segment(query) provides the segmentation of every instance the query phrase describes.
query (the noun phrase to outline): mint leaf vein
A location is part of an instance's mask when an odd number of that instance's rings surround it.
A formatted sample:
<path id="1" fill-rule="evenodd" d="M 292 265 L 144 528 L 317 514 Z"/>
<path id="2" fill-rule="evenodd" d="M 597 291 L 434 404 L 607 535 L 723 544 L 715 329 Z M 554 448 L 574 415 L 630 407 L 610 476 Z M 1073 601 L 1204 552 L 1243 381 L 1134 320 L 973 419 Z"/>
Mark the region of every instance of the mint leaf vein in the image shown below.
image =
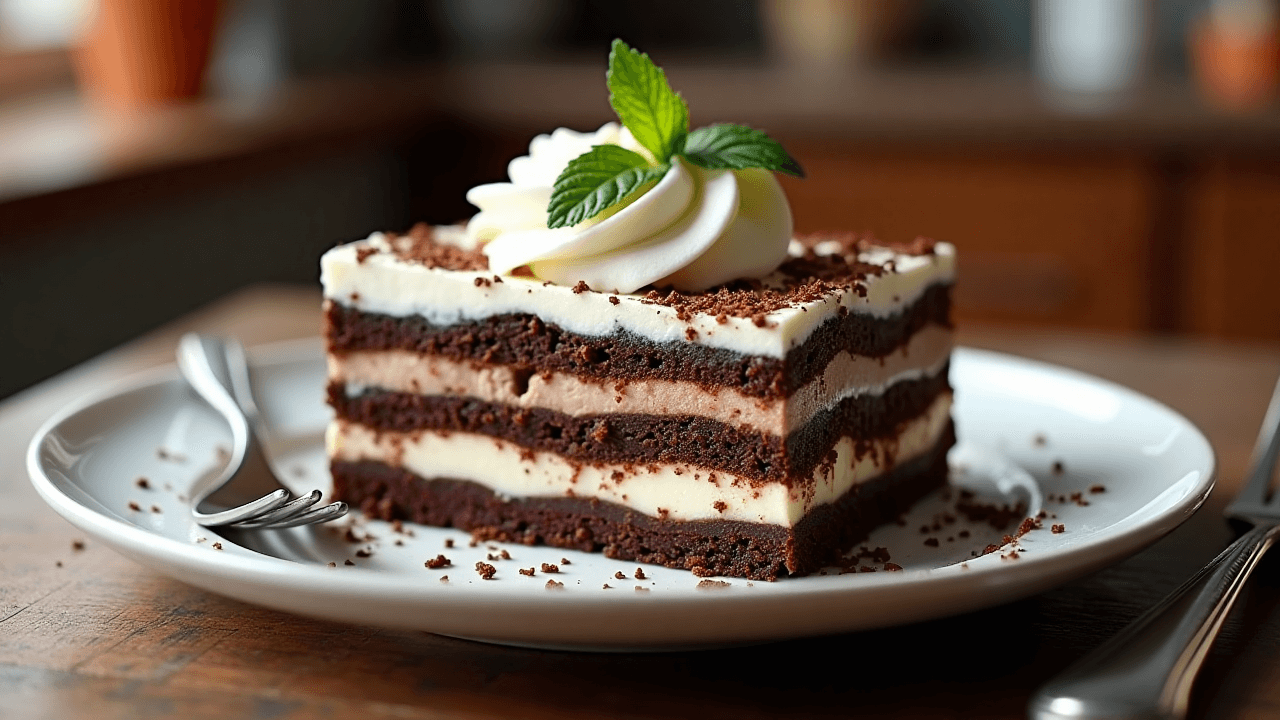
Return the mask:
<path id="1" fill-rule="evenodd" d="M 614 145 L 599 145 L 571 161 L 556 181 L 548 208 L 548 220 L 547 227 L 551 229 L 575 225 L 596 215 L 621 201 L 641 186 L 662 177 L 668 169 L 668 165 L 650 166 L 648 160 L 636 152 Z"/>
<path id="2" fill-rule="evenodd" d="M 687 135 L 682 155 L 693 164 L 706 169 L 736 169 L 759 168 L 804 177 L 803 171 L 799 165 L 779 144 L 762 131 L 741 125 L 729 124 L 717 124 L 697 129 Z"/>
<path id="3" fill-rule="evenodd" d="M 670 87 L 663 71 L 652 62 L 647 54 L 638 52 L 619 39 L 615 39 L 610 52 L 609 67 L 606 77 L 610 95 L 610 103 L 618 116 L 640 144 L 651 152 L 660 164 L 670 158 L 679 148 L 689 128 L 687 103 Z"/>

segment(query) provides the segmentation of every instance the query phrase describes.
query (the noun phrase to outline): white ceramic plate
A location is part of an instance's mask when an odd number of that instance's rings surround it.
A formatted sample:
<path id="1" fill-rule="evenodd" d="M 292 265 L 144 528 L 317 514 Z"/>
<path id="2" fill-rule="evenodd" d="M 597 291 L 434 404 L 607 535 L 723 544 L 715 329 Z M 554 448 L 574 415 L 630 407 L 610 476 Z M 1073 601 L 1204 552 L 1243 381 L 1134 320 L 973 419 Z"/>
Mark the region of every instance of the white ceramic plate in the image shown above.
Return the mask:
<path id="1" fill-rule="evenodd" d="M 867 545 L 886 548 L 902 571 L 884 571 L 883 559 L 861 561 L 878 572 L 820 575 L 769 582 L 705 583 L 686 571 L 644 565 L 645 580 L 634 578 L 637 565 L 593 554 L 518 545 L 468 547 L 469 536 L 460 531 L 412 526 L 400 534 L 387 523 L 359 521 L 354 531 L 374 537 L 354 545 L 334 526 L 235 535 L 195 526 L 188 513 L 185 492 L 200 476 L 217 468 L 220 446 L 229 447 L 229 430 L 184 384 L 172 368 L 161 369 L 61 411 L 36 434 L 27 462 L 34 487 L 55 510 L 92 537 L 153 569 L 209 591 L 274 609 L 342 621 L 416 629 L 502 643 L 586 649 L 650 649 L 752 642 L 863 629 L 951 615 L 1031 595 L 1124 558 L 1175 528 L 1197 509 L 1213 486 L 1214 457 L 1208 442 L 1188 420 L 1136 392 L 1073 371 L 994 353 L 959 349 L 951 365 L 960 445 L 952 452 L 953 483 L 973 489 L 984 500 L 1026 504 L 1028 514 L 1045 511 L 1044 527 L 1020 537 L 1016 546 L 973 557 L 1005 533 L 980 522 L 945 523 L 956 502 L 940 492 L 922 502 L 903 525 L 880 528 Z M 318 341 L 275 346 L 254 353 L 256 391 L 266 419 L 282 438 L 271 447 L 287 480 L 301 490 L 329 486 L 321 434 L 330 414 L 322 399 L 326 371 Z M 494 580 L 482 580 L 473 567 L 481 560 L 499 569 Z M 443 552 L 454 566 L 431 570 L 423 562 Z M 557 575 L 540 571 L 543 562 L 561 566 Z M 924 531 L 936 518 L 945 522 L 941 529 Z M 486 560 L 506 549 L 512 559 Z M 517 569 L 539 568 L 531 578 Z"/>

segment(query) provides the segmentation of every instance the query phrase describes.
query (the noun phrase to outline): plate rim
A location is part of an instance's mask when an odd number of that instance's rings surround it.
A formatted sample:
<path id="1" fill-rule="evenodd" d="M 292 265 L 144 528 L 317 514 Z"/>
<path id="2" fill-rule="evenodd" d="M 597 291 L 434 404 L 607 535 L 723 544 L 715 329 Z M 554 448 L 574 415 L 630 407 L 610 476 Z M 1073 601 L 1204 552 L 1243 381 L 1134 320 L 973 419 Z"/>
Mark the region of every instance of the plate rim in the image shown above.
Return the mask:
<path id="1" fill-rule="evenodd" d="M 983 587 L 1022 585 L 1031 589 L 1015 597 L 1025 597 L 1092 572 L 1138 552 L 1171 532 L 1201 508 L 1217 482 L 1217 453 L 1198 426 L 1176 410 L 1132 388 L 1075 369 L 1001 352 L 960 346 L 955 351 L 965 361 L 1002 362 L 1066 376 L 1151 405 L 1188 427 L 1207 454 L 1203 475 L 1189 493 L 1158 514 L 1066 548 L 1058 548 L 1012 563 L 971 566 L 962 573 L 956 566 L 907 570 L 893 573 L 856 574 L 857 582 L 830 582 L 795 589 L 786 594 L 760 593 L 682 593 L 620 594 L 605 601 L 593 595 L 518 595 L 523 610 L 555 615 L 593 610 L 606 601 L 609 613 L 668 613 L 712 604 L 729 608 L 808 600 L 817 604 L 846 598 L 853 603 L 859 593 L 898 592 L 953 583 L 973 586 L 971 593 L 980 594 Z M 215 589 L 183 578 L 171 566 L 180 566 L 197 575 L 279 585 L 283 589 L 317 594 L 374 597 L 390 602 L 411 602 L 425 608 L 476 607 L 477 603 L 501 606 L 510 600 L 496 600 L 490 589 L 453 583 L 446 592 L 425 592 L 425 584 L 396 582 L 402 575 L 367 568 L 344 571 L 351 580 L 336 590 L 328 569 L 274 557 L 216 553 L 102 513 L 67 494 L 42 470 L 41 449 L 52 431 L 75 416 L 111 399 L 182 382 L 174 363 L 130 374 L 59 409 L 39 427 L 28 446 L 26 460 L 29 479 L 45 503 L 70 523 L 146 567 L 216 593 Z M 248 351 L 254 363 L 269 366 L 314 361 L 320 338 L 310 337 L 255 346 Z M 965 608 L 928 614 L 905 622 L 953 615 Z M 425 629 L 419 622 L 391 626 Z M 979 601 L 967 610 L 992 605 Z M 277 608 L 298 614 L 286 604 Z M 767 639 L 799 636 L 785 633 Z M 1013 601 L 1011 595 L 998 603 Z"/>

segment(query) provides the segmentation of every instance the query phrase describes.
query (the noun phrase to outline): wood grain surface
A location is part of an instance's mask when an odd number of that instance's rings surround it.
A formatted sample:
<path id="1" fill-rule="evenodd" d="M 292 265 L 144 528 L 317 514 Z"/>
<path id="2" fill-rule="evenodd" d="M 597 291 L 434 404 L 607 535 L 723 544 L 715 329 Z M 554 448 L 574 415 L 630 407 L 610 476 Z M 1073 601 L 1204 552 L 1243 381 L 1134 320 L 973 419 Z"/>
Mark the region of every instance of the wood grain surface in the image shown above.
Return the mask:
<path id="1" fill-rule="evenodd" d="M 1028 695 L 1042 682 L 1125 625 L 1217 553 L 1232 537 L 1219 512 L 1237 487 L 1280 364 L 1280 344 L 1228 345 L 993 328 L 965 328 L 962 342 L 1061 363 L 1129 385 L 1182 411 L 1206 432 L 1220 456 L 1219 486 L 1205 508 L 1172 535 L 1125 562 L 1041 595 L 992 609 L 905 627 L 723 650 L 682 653 L 600 655 L 505 648 L 411 632 L 381 630 L 303 619 L 230 601 L 167 579 L 83 538 L 37 498 L 24 470 L 25 446 L 40 423 L 65 403 L 131 372 L 169 362 L 177 335 L 188 328 L 235 333 L 250 344 L 317 334 L 318 294 L 309 288 L 254 287 L 0 404 L 0 662 L 0 716 L 42 718 L 671 718 L 860 717 L 1023 718 Z M 1280 716 L 1280 559 L 1263 564 L 1214 648 L 1193 696 L 1193 717 L 1248 718 Z"/>

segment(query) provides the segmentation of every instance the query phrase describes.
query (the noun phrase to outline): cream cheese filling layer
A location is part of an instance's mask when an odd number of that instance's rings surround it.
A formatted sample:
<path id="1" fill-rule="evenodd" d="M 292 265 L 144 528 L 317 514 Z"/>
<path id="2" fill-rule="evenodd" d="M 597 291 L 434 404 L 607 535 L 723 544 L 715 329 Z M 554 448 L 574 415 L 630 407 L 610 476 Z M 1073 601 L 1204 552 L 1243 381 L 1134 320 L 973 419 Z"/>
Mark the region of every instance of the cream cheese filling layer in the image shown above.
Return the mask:
<path id="1" fill-rule="evenodd" d="M 932 285 L 955 280 L 955 250 L 950 244 L 938 243 L 932 256 L 899 255 L 887 250 L 867 253 L 865 259 L 883 265 L 893 260 L 893 272 L 867 278 L 865 295 L 849 291 L 767 313 L 765 327 L 758 327 L 750 318 L 728 317 L 723 324 L 703 313 L 683 321 L 675 308 L 645 303 L 640 295 L 575 292 L 570 286 L 550 284 L 524 277 L 503 277 L 501 282 L 492 282 L 495 273 L 487 271 L 450 271 L 402 261 L 392 253 L 387 237 L 377 232 L 368 239 L 332 248 L 321 258 L 321 279 L 326 299 L 361 311 L 399 317 L 420 316 L 434 324 L 444 326 L 512 313 L 528 313 L 580 335 L 607 336 L 625 330 L 654 342 L 692 343 L 749 354 L 783 359 L 790 349 L 804 342 L 823 322 L 844 310 L 879 317 L 891 316 L 919 298 Z M 460 231 L 438 230 L 436 239 L 447 242 Z M 775 274 L 762 279 L 767 286 L 779 285 L 782 277 Z M 381 251 L 362 258 L 358 251 L 368 248 Z M 697 332 L 693 340 L 688 339 L 689 328 Z"/>
<path id="2" fill-rule="evenodd" d="M 814 415 L 854 395 L 880 394 L 896 382 L 934 376 L 944 368 L 954 343 L 951 329 L 930 324 L 914 334 L 908 342 L 888 355 L 878 359 L 841 352 L 826 366 L 824 373 L 786 398 L 765 399 L 748 396 L 730 387 L 706 387 L 689 381 L 629 380 L 624 385 L 562 373 L 536 374 L 520 385 L 510 367 L 458 361 L 402 350 L 351 352 L 329 357 L 329 380 L 344 383 L 350 396 L 371 389 L 426 395 L 458 395 L 516 407 L 546 409 L 576 416 L 604 414 L 687 415 L 706 417 L 731 425 L 783 437 L 804 426 Z"/>
<path id="3" fill-rule="evenodd" d="M 340 461 L 377 461 L 402 468 L 424 478 L 444 478 L 473 481 L 504 497 L 561 497 L 592 498 L 614 503 L 653 517 L 677 520 L 732 520 L 792 527 L 812 508 L 834 501 L 855 485 L 875 478 L 897 463 L 903 463 L 928 451 L 936 444 L 948 425 L 952 400 L 950 393 L 939 396 L 925 413 L 904 425 L 898 438 L 874 441 L 859 454 L 854 439 L 846 437 L 837 442 L 834 462 L 816 469 L 811 481 L 789 487 L 781 483 L 758 483 L 727 473 L 681 464 L 638 466 L 573 463 L 554 453 L 531 451 L 499 439 L 470 433 L 421 431 L 409 433 L 378 432 L 358 424 L 339 421 L 331 424 L 325 441 L 331 458 Z"/>

